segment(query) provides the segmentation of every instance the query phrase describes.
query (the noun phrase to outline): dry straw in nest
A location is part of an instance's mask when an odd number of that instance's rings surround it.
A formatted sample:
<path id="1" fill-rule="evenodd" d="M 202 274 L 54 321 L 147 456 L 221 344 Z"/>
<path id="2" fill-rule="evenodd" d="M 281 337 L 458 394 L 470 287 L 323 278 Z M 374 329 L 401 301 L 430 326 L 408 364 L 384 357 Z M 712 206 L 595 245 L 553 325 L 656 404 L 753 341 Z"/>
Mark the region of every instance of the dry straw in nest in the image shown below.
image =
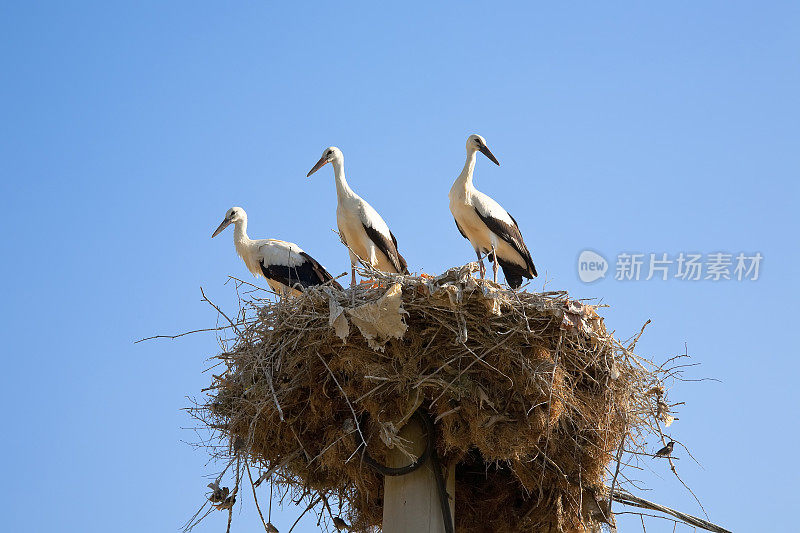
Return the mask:
<path id="1" fill-rule="evenodd" d="M 308 290 L 302 296 L 254 303 L 255 316 L 238 325 L 235 345 L 220 357 L 228 368 L 213 379 L 210 396 L 192 412 L 231 445 L 223 454 L 240 464 L 258 465 L 263 478 L 270 477 L 330 513 L 329 499 L 338 500 L 355 531 L 379 527 L 382 516 L 383 479 L 362 462 L 364 442 L 372 457 L 386 459 L 387 444 L 398 445 L 397 430 L 420 405 L 436 419 L 436 447 L 444 465 L 456 465 L 456 523 L 458 531 L 591 531 L 602 522 L 610 523 L 608 484 L 619 483 L 610 465 L 626 435 L 629 450 L 665 418 L 661 370 L 640 359 L 608 333 L 594 307 L 569 298 L 565 292 L 510 292 L 491 282 L 473 279 L 474 263 L 433 278 L 370 273 L 376 283 L 341 291 L 326 287 Z"/>

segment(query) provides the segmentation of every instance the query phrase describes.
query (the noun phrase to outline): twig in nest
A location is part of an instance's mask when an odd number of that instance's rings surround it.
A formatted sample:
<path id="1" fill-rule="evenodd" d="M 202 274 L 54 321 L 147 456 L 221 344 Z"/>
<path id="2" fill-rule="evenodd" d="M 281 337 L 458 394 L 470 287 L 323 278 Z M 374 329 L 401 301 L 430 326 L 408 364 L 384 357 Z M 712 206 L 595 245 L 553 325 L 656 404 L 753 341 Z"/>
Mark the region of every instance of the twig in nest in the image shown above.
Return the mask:
<path id="1" fill-rule="evenodd" d="M 239 328 L 223 311 L 206 296 L 202 287 L 200 287 L 202 297 L 204 298 L 201 300 L 206 302 L 210 305 L 220 314 L 228 321 L 231 326 L 237 333 L 237 334 L 241 335 Z"/>

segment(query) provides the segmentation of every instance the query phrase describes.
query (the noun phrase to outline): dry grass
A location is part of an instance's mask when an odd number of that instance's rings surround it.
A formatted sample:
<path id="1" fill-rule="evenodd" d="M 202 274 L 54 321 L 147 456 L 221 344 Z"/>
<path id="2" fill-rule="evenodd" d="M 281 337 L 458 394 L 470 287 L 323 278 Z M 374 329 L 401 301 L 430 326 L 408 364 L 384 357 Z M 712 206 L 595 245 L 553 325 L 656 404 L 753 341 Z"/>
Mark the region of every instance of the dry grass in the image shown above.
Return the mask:
<path id="1" fill-rule="evenodd" d="M 338 501 L 356 530 L 368 530 L 381 524 L 383 480 L 360 460 L 364 440 L 372 456 L 381 460 L 398 427 L 421 404 L 436 418 L 437 449 L 444 465 L 456 463 L 456 523 L 459 531 L 592 531 L 602 522 L 613 521 L 608 512 L 608 485 L 619 487 L 625 476 L 615 474 L 618 449 L 639 450 L 647 433 L 657 434 L 669 415 L 662 381 L 666 371 L 632 354 L 634 341 L 624 346 L 609 333 L 594 307 L 571 299 L 565 292 L 515 293 L 472 277 L 473 263 L 434 278 L 370 273 L 377 283 L 343 291 L 327 288 L 311 290 L 299 297 L 270 301 L 250 297 L 251 318 L 238 322 L 236 340 L 231 348 L 217 357 L 226 365 L 192 413 L 225 444 L 215 452 L 235 469 L 235 496 L 252 466 L 290 496 L 314 505 L 321 517 L 332 515 L 328 501 Z M 361 434 L 357 424 L 366 414 L 369 421 Z"/>

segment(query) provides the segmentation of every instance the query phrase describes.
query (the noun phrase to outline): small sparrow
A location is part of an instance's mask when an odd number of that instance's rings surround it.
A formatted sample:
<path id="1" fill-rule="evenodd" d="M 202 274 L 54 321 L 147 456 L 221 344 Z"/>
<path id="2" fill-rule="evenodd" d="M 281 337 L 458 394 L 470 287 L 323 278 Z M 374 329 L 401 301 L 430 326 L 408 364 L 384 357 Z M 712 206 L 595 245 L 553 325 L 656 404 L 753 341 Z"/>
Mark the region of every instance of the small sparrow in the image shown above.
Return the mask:
<path id="1" fill-rule="evenodd" d="M 669 457 L 673 451 L 673 449 L 675 442 L 673 441 L 669 441 L 666 446 L 661 449 L 655 453 L 656 458 L 657 457 Z"/>
<path id="2" fill-rule="evenodd" d="M 266 525 L 266 530 L 270 533 L 279 533 L 279 530 L 270 522 L 269 521 Z"/>
<path id="3" fill-rule="evenodd" d="M 341 518 L 337 516 L 333 518 L 333 521 L 334 525 L 338 531 L 348 531 L 350 530 L 350 526 Z"/>
<path id="4" fill-rule="evenodd" d="M 226 510 L 231 509 L 234 505 L 236 501 L 236 495 L 232 495 L 227 497 L 220 503 L 213 505 L 217 510 Z M 227 487 L 224 489 L 227 490 Z"/>
<path id="5" fill-rule="evenodd" d="M 212 494 L 208 498 L 210 502 L 215 503 L 221 503 L 228 497 L 229 493 L 229 487 L 224 487 L 220 488 L 217 482 L 207 484 L 209 488 L 213 490 Z"/>

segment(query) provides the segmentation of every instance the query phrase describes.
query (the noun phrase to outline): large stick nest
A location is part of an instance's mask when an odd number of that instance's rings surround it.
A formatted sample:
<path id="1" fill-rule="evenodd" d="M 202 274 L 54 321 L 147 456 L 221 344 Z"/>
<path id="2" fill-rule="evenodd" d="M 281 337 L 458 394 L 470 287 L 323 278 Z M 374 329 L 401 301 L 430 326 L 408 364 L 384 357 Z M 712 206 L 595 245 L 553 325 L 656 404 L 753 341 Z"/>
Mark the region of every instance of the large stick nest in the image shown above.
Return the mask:
<path id="1" fill-rule="evenodd" d="M 302 296 L 255 302 L 255 316 L 239 324 L 235 345 L 220 357 L 228 369 L 215 377 L 208 400 L 195 411 L 196 416 L 230 443 L 228 453 L 258 466 L 301 497 L 318 494 L 317 503 L 333 498 L 344 504 L 344 512 L 355 530 L 367 530 L 382 524 L 383 478 L 364 464 L 361 420 L 367 451 L 378 460 L 387 459 L 387 446 L 402 445 L 396 431 L 420 405 L 436 419 L 436 446 L 443 465 L 456 465 L 456 524 L 459 531 L 588 531 L 609 520 L 606 482 L 615 474 L 607 468 L 616 457 L 624 436 L 647 432 L 664 412 L 659 370 L 644 363 L 610 334 L 593 306 L 570 299 L 565 292 L 528 293 L 508 291 L 489 281 L 474 280 L 472 263 L 435 278 L 372 273 L 376 283 L 342 291 L 326 288 L 307 290 Z"/>

